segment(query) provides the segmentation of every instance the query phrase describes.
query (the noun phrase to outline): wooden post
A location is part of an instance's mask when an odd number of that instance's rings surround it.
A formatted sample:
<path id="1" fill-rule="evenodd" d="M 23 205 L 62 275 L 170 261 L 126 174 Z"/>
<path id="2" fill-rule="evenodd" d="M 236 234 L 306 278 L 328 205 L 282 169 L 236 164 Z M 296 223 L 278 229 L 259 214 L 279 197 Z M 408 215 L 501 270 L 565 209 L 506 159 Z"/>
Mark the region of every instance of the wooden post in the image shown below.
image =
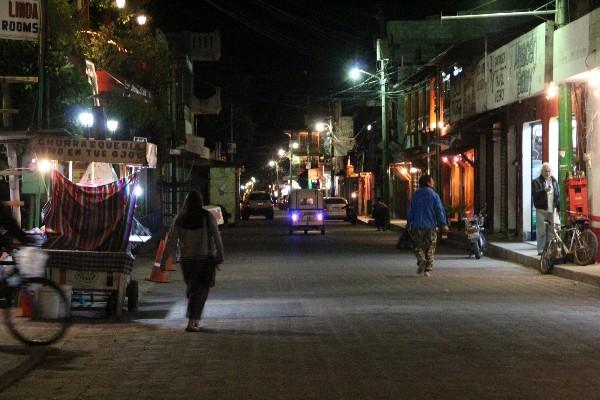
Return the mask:
<path id="1" fill-rule="evenodd" d="M 9 178 L 10 200 L 14 204 L 19 204 L 16 202 L 20 202 L 20 190 L 19 175 L 10 175 Z M 17 169 L 18 167 L 16 148 L 16 145 L 13 143 L 6 144 L 7 149 L 8 163 L 10 169 Z M 20 206 L 16 205 L 11 205 L 13 216 L 19 225 L 21 227 L 21 213 Z"/>

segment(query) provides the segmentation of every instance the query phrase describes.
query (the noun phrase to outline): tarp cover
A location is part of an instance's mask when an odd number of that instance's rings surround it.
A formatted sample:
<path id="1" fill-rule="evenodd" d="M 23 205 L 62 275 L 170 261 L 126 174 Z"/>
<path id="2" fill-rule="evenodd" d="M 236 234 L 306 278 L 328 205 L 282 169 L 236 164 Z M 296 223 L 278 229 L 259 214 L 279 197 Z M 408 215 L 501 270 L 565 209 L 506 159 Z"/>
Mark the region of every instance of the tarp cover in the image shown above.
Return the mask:
<path id="1" fill-rule="evenodd" d="M 51 176 L 51 188 L 50 199 L 44 207 L 44 222 L 48 239 L 44 247 L 51 249 L 97 251 L 126 251 L 132 223 L 136 199 L 133 190 L 138 179 L 137 175 L 131 175 L 124 179 L 105 185 L 93 187 L 80 186 L 71 182 L 58 171 L 53 170 Z"/>

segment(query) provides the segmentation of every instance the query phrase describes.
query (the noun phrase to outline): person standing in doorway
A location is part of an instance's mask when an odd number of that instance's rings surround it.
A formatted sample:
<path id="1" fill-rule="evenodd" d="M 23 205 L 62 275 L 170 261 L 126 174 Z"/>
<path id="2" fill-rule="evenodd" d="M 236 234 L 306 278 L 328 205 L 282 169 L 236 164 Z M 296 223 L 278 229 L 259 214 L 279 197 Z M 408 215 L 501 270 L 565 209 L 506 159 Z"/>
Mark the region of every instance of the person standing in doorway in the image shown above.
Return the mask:
<path id="1" fill-rule="evenodd" d="M 557 218 L 557 212 L 560 211 L 560 190 L 557 179 L 552 176 L 552 169 L 549 162 L 542 163 L 541 175 L 532 181 L 532 194 L 534 207 L 536 208 L 536 231 L 537 249 L 538 255 L 542 254 L 546 241 L 546 227 L 543 221 L 549 221 L 554 222 Z"/>
<path id="2" fill-rule="evenodd" d="M 425 174 L 419 180 L 419 189 L 413 194 L 407 219 L 407 228 L 411 234 L 414 244 L 414 249 L 418 264 L 417 274 L 424 273 L 428 278 L 431 274 L 438 235 L 438 227 L 444 232 L 448 232 L 449 230 L 445 213 L 440 197 L 434 190 L 435 184 L 431 175 Z"/>
<path id="3" fill-rule="evenodd" d="M 201 329 L 199 325 L 203 310 L 211 287 L 215 285 L 215 268 L 224 261 L 224 250 L 220 234 L 214 216 L 203 208 L 203 198 L 199 192 L 193 191 L 187 195 L 181 211 L 174 220 L 170 229 L 166 246 L 160 264 L 161 270 L 165 270 L 167 259 L 177 249 L 177 261 L 181 263 L 182 274 L 186 285 L 186 295 L 188 300 L 187 311 L 188 324 L 185 330 L 189 332 L 199 332 Z"/>
<path id="4" fill-rule="evenodd" d="M 377 231 L 381 231 L 381 230 L 385 231 L 387 223 L 388 217 L 388 209 L 387 205 L 383 202 L 381 198 L 377 198 L 375 203 L 373 207 L 372 216 L 374 219 Z"/>

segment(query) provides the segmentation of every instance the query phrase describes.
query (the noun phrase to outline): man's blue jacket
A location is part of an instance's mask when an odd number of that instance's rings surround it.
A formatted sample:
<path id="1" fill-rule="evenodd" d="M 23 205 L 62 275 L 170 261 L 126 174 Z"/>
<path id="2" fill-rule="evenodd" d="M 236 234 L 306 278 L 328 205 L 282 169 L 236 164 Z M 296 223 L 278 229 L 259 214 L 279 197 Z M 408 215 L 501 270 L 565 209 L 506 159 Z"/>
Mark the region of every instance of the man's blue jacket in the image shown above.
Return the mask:
<path id="1" fill-rule="evenodd" d="M 407 220 L 407 228 L 412 229 L 433 229 L 437 227 L 441 227 L 447 225 L 447 219 L 439 195 L 429 186 L 421 187 L 413 194 Z"/>

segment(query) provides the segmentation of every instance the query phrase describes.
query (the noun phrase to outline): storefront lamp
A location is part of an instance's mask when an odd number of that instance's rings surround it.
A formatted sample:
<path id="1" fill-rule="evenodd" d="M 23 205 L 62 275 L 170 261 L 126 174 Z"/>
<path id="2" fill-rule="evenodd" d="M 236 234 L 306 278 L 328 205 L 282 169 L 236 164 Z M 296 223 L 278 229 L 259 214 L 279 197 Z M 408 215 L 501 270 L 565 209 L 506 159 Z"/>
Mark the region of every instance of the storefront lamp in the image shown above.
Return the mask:
<path id="1" fill-rule="evenodd" d="M 44 174 L 50 171 L 52 167 L 52 165 L 50 161 L 48 160 L 37 160 L 36 163 L 37 168 L 40 173 Z"/>
<path id="2" fill-rule="evenodd" d="M 553 82 L 551 82 L 548 86 L 546 90 L 546 99 L 550 100 L 556 97 L 558 93 L 558 86 Z"/>
<path id="3" fill-rule="evenodd" d="M 278 156 L 280 157 L 284 157 L 286 153 L 285 150 L 281 149 L 279 149 L 278 152 Z"/>
<path id="4" fill-rule="evenodd" d="M 291 148 L 293 149 L 297 149 L 299 148 L 299 144 L 296 142 L 292 142 L 291 144 Z"/>

